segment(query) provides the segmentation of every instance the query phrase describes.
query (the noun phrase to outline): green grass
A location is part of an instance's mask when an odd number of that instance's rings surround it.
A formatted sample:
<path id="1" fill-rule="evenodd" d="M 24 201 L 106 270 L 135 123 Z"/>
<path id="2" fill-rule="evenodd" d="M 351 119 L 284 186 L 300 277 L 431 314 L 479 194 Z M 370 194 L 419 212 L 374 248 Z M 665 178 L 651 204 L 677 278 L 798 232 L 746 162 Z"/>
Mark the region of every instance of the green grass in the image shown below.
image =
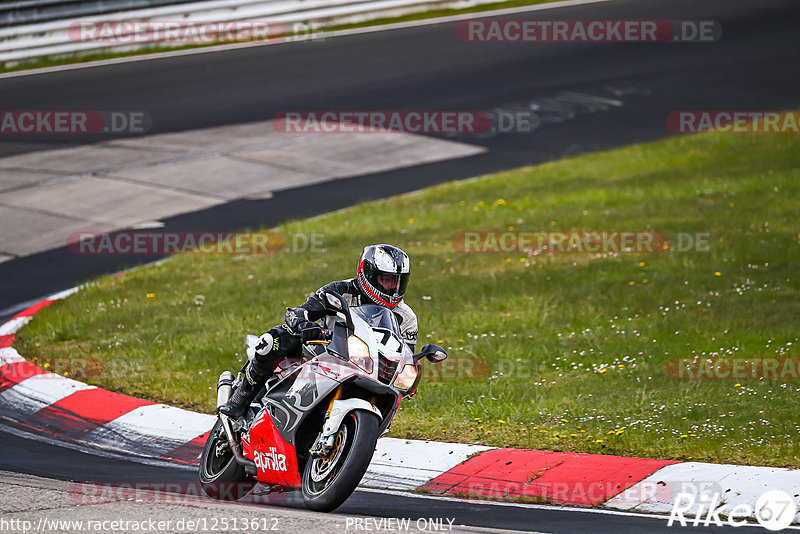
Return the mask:
<path id="1" fill-rule="evenodd" d="M 228 256 L 182 254 L 161 265 L 141 269 L 120 278 L 99 278 L 77 294 L 46 309 L 19 334 L 18 348 L 27 357 L 91 357 L 103 360 L 104 372 L 90 382 L 109 389 L 212 412 L 217 374 L 240 365 L 244 333 L 260 333 L 282 320 L 284 309 L 329 280 L 351 276 L 364 243 L 394 242 L 412 255 L 413 273 L 407 300 L 420 317 L 420 341 L 443 343 L 455 363 L 460 357 L 489 362 L 488 377 L 455 377 L 453 368 L 442 368 L 443 379 L 423 380 L 416 396 L 404 404 L 392 428 L 391 436 L 527 448 L 777 466 L 800 466 L 799 380 L 676 380 L 666 372 L 669 358 L 736 354 L 743 357 L 797 357 L 800 290 L 800 136 L 788 134 L 703 134 L 597 153 L 461 182 L 453 182 L 383 201 L 372 202 L 306 221 L 294 221 L 278 227 L 279 232 L 323 232 L 325 253 Z M 510 227 L 520 230 L 652 230 L 710 234 L 711 250 L 598 256 L 589 254 L 465 254 L 453 251 L 452 236 L 462 230 L 504 230 Z"/>
<path id="2" fill-rule="evenodd" d="M 391 17 L 383 17 L 356 23 L 332 25 L 315 29 L 314 33 L 321 33 L 391 24 L 473 13 L 479 13 L 511 8 L 535 5 L 554 2 L 560 0 L 507 0 L 488 4 L 483 4 L 464 8 L 432 9 Z M 227 45 L 233 43 L 216 43 L 179 46 L 160 46 L 156 44 L 146 48 L 121 52 L 105 52 L 82 55 L 61 57 L 44 57 L 0 64 L 0 73 L 13 72 L 112 59 L 177 51 Z M 296 34 L 288 33 L 287 37 L 297 37 L 303 34 Z M 491 17 L 491 12 L 486 14 Z"/>

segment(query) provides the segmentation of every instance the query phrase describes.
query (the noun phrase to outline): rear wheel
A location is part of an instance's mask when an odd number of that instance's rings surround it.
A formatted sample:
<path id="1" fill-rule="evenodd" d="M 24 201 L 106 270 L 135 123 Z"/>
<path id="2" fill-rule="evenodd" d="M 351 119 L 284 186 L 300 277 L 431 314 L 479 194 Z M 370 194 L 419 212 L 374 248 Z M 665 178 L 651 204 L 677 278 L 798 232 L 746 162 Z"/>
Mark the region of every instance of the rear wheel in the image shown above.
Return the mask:
<path id="1" fill-rule="evenodd" d="M 362 410 L 354 410 L 346 415 L 335 436 L 334 446 L 328 456 L 316 458 L 310 457 L 306 464 L 302 479 L 302 492 L 305 505 L 312 510 L 324 512 L 332 511 L 343 503 L 352 493 L 360 482 L 370 463 L 378 436 L 379 419 L 375 414 Z"/>
<path id="2" fill-rule="evenodd" d="M 246 475 L 244 468 L 236 462 L 227 440 L 221 421 L 218 419 L 211 431 L 207 440 L 200 458 L 199 475 L 201 486 L 208 496 L 215 499 L 233 501 L 243 498 L 252 490 L 256 483 Z"/>

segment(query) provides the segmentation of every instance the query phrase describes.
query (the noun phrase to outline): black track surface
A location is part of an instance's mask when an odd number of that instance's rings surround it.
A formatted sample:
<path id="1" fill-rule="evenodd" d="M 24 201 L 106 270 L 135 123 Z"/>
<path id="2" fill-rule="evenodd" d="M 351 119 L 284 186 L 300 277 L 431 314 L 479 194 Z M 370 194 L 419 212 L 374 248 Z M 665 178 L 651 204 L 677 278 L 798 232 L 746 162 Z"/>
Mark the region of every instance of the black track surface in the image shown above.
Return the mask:
<path id="1" fill-rule="evenodd" d="M 522 531 L 601 534 L 622 532 L 637 534 L 665 532 L 708 532 L 709 528 L 722 533 L 741 531 L 730 527 L 725 528 L 715 527 L 667 527 L 667 518 L 660 517 L 600 514 L 572 509 L 522 507 L 405 496 L 358 490 L 334 513 L 346 516 L 370 516 L 392 518 L 411 518 L 413 526 L 418 518 L 439 519 L 446 527 L 448 518 L 454 521 L 453 525 L 465 525 Z M 99 457 L 91 453 L 73 450 L 17 436 L 14 430 L 0 424 L 0 469 L 64 480 L 152 488 L 165 484 L 172 486 L 198 480 L 195 472 L 184 469 L 149 466 L 127 460 L 122 456 L 114 458 Z M 274 498 L 278 506 L 304 508 L 299 491 Z M 198 489 L 191 485 L 190 495 L 195 495 Z M 254 504 L 251 506 L 271 506 L 268 504 Z"/>

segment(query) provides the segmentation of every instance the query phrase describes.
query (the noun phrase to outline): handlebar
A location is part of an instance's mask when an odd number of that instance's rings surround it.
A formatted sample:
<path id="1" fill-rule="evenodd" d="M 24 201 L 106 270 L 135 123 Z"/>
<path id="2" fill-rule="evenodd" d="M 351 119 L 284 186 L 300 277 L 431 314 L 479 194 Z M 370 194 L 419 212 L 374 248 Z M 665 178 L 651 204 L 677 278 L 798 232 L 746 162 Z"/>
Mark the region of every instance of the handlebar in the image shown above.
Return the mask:
<path id="1" fill-rule="evenodd" d="M 317 326 L 302 331 L 295 335 L 300 336 L 301 342 L 307 345 L 316 344 L 322 344 L 326 345 L 329 344 L 333 336 L 333 332 L 324 328 Z M 307 337 L 306 332 L 310 332 L 313 331 L 319 331 L 321 335 L 321 338 L 315 335 L 313 338 L 307 339 L 305 338 Z"/>

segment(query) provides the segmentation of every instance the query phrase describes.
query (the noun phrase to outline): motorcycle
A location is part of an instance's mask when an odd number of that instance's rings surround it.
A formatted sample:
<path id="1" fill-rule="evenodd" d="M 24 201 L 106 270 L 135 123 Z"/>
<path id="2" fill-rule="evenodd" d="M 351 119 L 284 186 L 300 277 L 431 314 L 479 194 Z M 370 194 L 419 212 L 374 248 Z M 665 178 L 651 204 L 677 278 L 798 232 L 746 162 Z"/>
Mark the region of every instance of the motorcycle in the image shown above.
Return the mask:
<path id="1" fill-rule="evenodd" d="M 274 373 L 241 418 L 236 421 L 221 413 L 209 434 L 200 458 L 199 479 L 205 493 L 213 498 L 237 500 L 247 495 L 257 483 L 279 492 L 302 490 L 303 503 L 311 510 L 326 512 L 336 509 L 352 494 L 369 466 L 378 438 L 387 433 L 402 400 L 415 394 L 420 375 L 422 358 L 441 363 L 447 356 L 443 348 L 433 344 L 425 345 L 417 355 L 403 342 L 396 317 L 389 309 L 374 305 L 350 306 L 338 293 L 327 291 L 321 295 L 326 306 L 324 339 L 303 342 L 300 356 L 276 362 Z M 223 372 L 218 381 L 217 408 L 228 402 L 233 389 L 243 380 L 244 365 L 235 379 L 230 371 Z M 248 360 L 254 358 L 258 336 L 247 335 L 246 342 Z"/>

